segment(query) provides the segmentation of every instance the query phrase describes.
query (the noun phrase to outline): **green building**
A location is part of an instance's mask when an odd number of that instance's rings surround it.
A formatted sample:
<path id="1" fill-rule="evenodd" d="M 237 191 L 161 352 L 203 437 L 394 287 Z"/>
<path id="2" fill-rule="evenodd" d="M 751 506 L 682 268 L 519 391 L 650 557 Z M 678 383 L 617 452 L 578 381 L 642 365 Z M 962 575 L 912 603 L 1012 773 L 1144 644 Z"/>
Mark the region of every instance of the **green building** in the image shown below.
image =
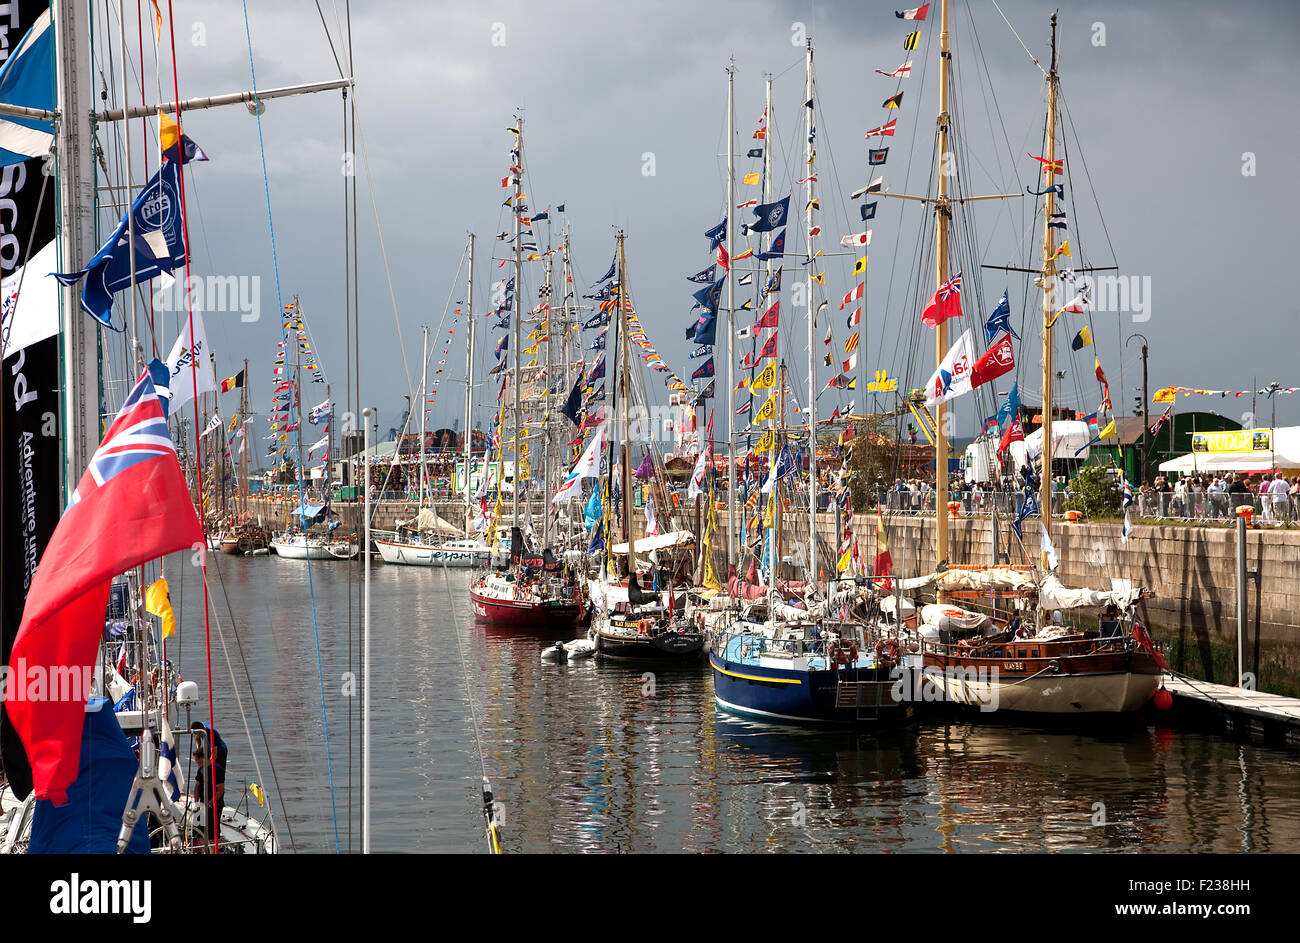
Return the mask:
<path id="1" fill-rule="evenodd" d="M 1192 449 L 1192 435 L 1197 432 L 1228 431 L 1242 429 L 1241 423 L 1214 412 L 1178 412 L 1176 407 L 1173 416 L 1161 425 L 1155 435 L 1147 436 L 1146 469 L 1145 479 L 1150 483 L 1158 474 L 1159 463 L 1191 453 Z M 1091 446 L 1089 464 L 1113 465 L 1122 469 L 1125 477 L 1136 485 L 1142 481 L 1142 457 L 1143 417 L 1122 417 L 1116 419 L 1117 436 Z M 1151 421 L 1154 425 L 1163 408 L 1151 410 Z"/>

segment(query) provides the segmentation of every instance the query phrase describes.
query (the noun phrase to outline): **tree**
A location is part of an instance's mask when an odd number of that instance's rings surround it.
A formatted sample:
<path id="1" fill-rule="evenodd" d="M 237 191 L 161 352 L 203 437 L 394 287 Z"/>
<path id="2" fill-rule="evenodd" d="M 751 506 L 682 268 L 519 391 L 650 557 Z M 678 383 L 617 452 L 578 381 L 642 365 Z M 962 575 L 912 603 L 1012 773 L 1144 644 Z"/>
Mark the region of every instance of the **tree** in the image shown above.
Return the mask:
<path id="1" fill-rule="evenodd" d="M 853 436 L 849 444 L 852 450 L 849 458 L 850 488 L 855 509 L 873 508 L 879 498 L 879 493 L 891 484 L 899 445 L 885 434 L 889 426 L 890 417 L 878 413 L 855 420 L 853 424 Z"/>
<path id="2" fill-rule="evenodd" d="M 1093 518 L 1102 516 L 1119 509 L 1120 495 L 1118 482 L 1107 470 L 1104 466 L 1092 465 L 1084 468 L 1076 477 L 1071 486 L 1071 495 L 1066 504 L 1067 509 L 1082 511 L 1086 517 Z"/>

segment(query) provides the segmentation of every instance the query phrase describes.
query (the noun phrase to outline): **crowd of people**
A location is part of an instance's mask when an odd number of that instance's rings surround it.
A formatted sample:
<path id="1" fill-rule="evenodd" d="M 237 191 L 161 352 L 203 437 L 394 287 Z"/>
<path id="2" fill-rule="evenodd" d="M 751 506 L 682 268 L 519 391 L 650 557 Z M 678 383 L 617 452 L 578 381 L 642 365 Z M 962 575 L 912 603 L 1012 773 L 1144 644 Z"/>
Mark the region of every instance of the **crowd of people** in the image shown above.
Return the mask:
<path id="1" fill-rule="evenodd" d="M 1144 483 L 1138 488 L 1137 503 L 1139 515 L 1147 517 L 1170 517 L 1184 519 L 1228 519 L 1234 516 L 1238 507 L 1252 506 L 1261 522 L 1279 523 L 1296 521 L 1300 510 L 1300 475 L 1289 479 L 1281 473 L 1248 474 L 1242 473 L 1228 473 L 1223 475 L 1204 475 L 1184 476 L 1173 482 L 1162 476 L 1156 477 L 1152 483 Z"/>

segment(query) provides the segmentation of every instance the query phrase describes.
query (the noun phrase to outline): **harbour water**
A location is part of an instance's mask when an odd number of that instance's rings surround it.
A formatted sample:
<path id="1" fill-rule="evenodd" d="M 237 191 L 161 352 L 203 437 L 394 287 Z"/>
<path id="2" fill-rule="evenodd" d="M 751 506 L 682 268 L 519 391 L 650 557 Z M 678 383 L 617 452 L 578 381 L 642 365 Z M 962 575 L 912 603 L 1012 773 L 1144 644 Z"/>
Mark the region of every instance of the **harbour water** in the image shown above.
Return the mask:
<path id="1" fill-rule="evenodd" d="M 767 726 L 733 718 L 716 710 L 708 664 L 655 672 L 588 661 L 570 665 L 543 664 L 538 655 L 549 639 L 484 628 L 472 620 L 466 591 L 469 572 L 377 566 L 373 568 L 373 851 L 484 853 L 480 783 L 486 770 L 504 818 L 505 852 L 937 852 L 1042 851 L 1269 852 L 1300 848 L 1300 754 L 1159 727 L 1053 730 L 978 721 L 929 722 L 879 736 Z M 277 823 L 285 851 L 360 850 L 360 694 L 358 635 L 360 581 L 350 582 L 347 563 L 286 561 L 276 557 L 236 558 L 212 554 L 208 571 L 214 609 L 211 637 L 216 726 L 229 745 L 228 803 L 236 802 L 247 780 L 261 783 L 290 821 Z M 167 566 L 184 629 L 167 654 L 207 694 L 198 570 L 178 555 Z M 254 765 L 243 719 L 253 736 L 260 773 Z"/>

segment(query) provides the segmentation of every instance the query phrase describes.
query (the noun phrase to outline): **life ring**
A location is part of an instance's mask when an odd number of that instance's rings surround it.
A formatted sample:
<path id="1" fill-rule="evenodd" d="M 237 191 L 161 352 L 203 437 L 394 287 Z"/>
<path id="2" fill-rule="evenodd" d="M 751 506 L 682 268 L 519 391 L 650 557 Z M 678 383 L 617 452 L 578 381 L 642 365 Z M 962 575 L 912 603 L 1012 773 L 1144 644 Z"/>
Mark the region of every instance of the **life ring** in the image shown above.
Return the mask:
<path id="1" fill-rule="evenodd" d="M 898 652 L 897 645 L 892 641 L 886 642 L 884 639 L 876 641 L 875 650 L 881 661 L 888 662 L 893 662 L 897 660 Z"/>
<path id="2" fill-rule="evenodd" d="M 962 638 L 957 643 L 957 648 L 963 651 L 969 651 L 972 647 L 968 639 Z"/>

